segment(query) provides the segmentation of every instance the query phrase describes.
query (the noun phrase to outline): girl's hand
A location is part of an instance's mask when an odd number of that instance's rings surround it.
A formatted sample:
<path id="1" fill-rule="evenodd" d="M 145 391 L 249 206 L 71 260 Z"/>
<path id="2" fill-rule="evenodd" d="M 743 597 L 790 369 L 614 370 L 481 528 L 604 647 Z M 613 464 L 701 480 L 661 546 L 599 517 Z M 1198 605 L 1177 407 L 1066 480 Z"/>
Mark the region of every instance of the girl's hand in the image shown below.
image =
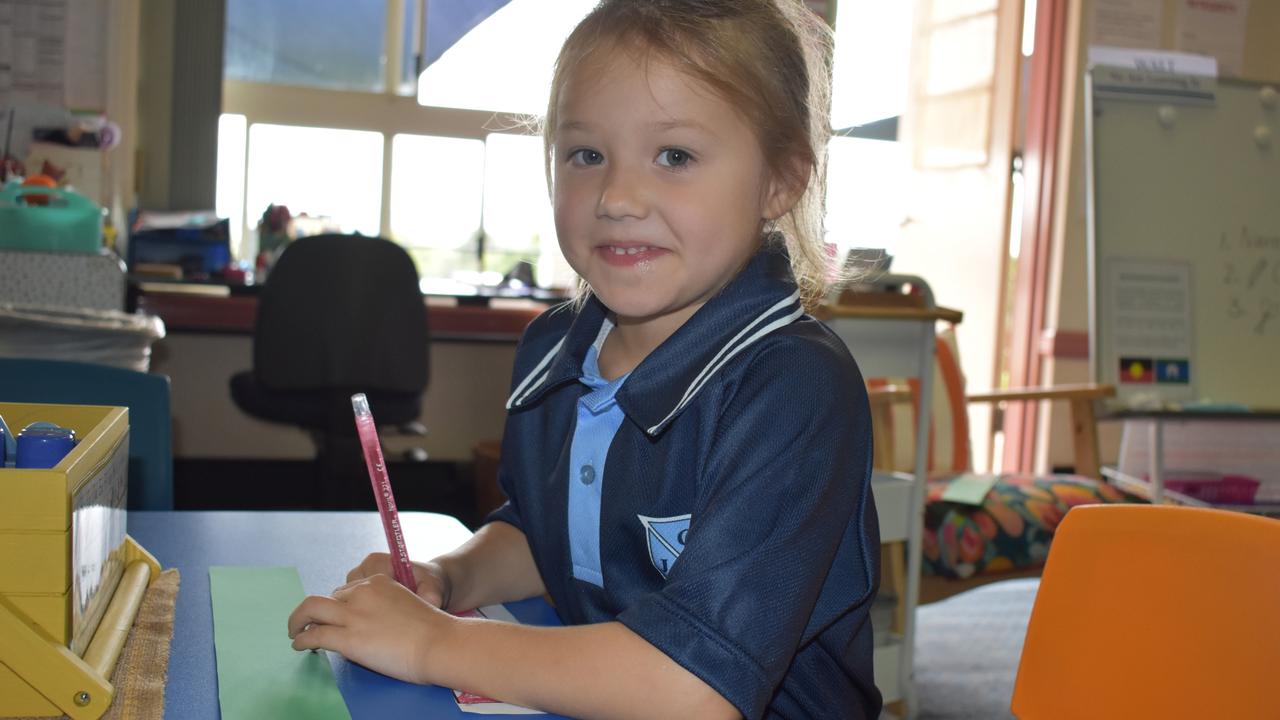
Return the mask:
<path id="1" fill-rule="evenodd" d="M 439 656 L 438 647 L 458 621 L 408 590 L 386 574 L 375 574 L 337 588 L 330 597 L 309 596 L 290 614 L 287 630 L 295 650 L 324 649 L 335 651 L 350 660 L 377 672 L 405 681 L 422 684 L 430 681 L 432 656 Z"/>
<path id="2" fill-rule="evenodd" d="M 451 593 L 451 583 L 443 567 L 436 560 L 424 563 L 412 562 L 413 574 L 417 583 L 416 594 L 434 606 L 443 609 L 447 608 Z M 390 556 L 387 552 L 371 553 L 355 568 L 348 573 L 346 579 L 348 584 L 377 575 L 394 577 Z"/>

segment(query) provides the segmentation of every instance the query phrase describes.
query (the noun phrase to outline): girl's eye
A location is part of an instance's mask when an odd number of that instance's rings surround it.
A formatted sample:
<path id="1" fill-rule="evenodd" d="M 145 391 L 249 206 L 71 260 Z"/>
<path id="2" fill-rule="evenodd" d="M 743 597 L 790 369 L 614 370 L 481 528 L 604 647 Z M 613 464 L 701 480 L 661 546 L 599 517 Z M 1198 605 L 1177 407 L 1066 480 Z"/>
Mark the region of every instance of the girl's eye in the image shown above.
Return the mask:
<path id="1" fill-rule="evenodd" d="M 595 150 L 588 148 L 580 148 L 571 152 L 569 158 L 572 163 L 583 165 L 598 165 L 604 162 L 604 158 L 603 154 Z"/>
<path id="2" fill-rule="evenodd" d="M 676 168 L 687 166 L 692 160 L 692 156 L 687 151 L 676 148 L 667 148 L 660 152 L 657 159 L 659 164 L 664 166 Z"/>

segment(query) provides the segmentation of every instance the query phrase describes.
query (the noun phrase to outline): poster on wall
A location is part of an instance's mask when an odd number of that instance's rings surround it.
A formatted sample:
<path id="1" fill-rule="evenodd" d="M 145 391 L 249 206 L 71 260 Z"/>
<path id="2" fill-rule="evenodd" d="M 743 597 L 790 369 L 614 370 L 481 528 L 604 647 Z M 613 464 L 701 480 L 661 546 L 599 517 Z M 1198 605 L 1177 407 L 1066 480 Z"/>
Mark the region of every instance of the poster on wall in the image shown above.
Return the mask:
<path id="1" fill-rule="evenodd" d="M 1178 49 L 1192 53 L 1214 56 L 1217 60 L 1220 72 L 1225 75 L 1239 76 L 1243 69 L 1246 23 L 1249 12 L 1249 0 L 1182 0 L 1179 4 L 1177 37 Z"/>
<path id="2" fill-rule="evenodd" d="M 105 27 L 108 19 L 106 0 L 77 0 L 73 3 L 63 0 L 0 0 L 0 109 L 15 106 L 63 106 L 75 110 L 101 112 L 106 109 L 106 76 L 107 60 Z"/>
<path id="3" fill-rule="evenodd" d="M 1161 44 L 1164 10 L 1164 0 L 1096 0 L 1092 7 L 1090 22 L 1090 44 L 1095 45 L 1142 49 L 1158 49 Z"/>
<path id="4" fill-rule="evenodd" d="M 1128 404 L 1146 407 L 1172 401 L 1187 401 L 1195 398 L 1195 370 L 1192 354 L 1191 266 L 1187 262 L 1113 258 L 1106 264 L 1101 301 L 1101 318 L 1109 352 L 1102 359 L 1104 376 L 1116 383 L 1119 397 Z"/>

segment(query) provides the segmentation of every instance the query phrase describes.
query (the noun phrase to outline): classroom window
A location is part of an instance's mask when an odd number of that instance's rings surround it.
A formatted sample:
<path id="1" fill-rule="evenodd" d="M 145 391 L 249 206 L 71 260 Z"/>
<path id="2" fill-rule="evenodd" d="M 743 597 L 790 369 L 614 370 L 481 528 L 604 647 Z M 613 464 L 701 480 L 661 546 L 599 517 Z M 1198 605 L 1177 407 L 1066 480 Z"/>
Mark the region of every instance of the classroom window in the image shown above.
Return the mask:
<path id="1" fill-rule="evenodd" d="M 534 115 L 545 112 L 554 61 L 564 40 L 572 29 L 596 4 L 596 0 L 512 0 L 459 40 L 419 77 L 418 98 L 421 105 L 492 110 Z"/>
<path id="2" fill-rule="evenodd" d="M 492 134 L 487 140 L 489 170 L 486 174 L 484 191 L 485 205 L 485 233 L 496 264 L 487 269 L 506 271 L 515 260 L 534 260 L 544 246 L 557 248 L 544 169 L 543 146 L 541 137 Z"/>
<path id="3" fill-rule="evenodd" d="M 345 90 L 381 91 L 385 85 L 383 67 L 385 48 L 386 1 L 381 0 L 226 0 L 226 16 L 224 73 L 227 79 Z"/>
<path id="4" fill-rule="evenodd" d="M 442 56 L 480 24 L 488 21 L 491 15 L 512 1 L 510 0 L 404 0 L 403 53 L 401 63 L 401 94 L 412 95 L 416 93 L 418 75 Z M 421 48 L 415 48 L 415 37 L 420 38 Z M 425 10 L 424 17 L 419 18 L 420 10 Z M 417 50 L 421 50 L 421 60 L 417 56 Z"/>
<path id="5" fill-rule="evenodd" d="M 220 126 L 219 208 L 246 237 L 237 256 L 247 260 L 256 250 L 255 224 L 269 203 L 286 204 L 291 211 L 330 216 L 342 229 L 389 236 L 409 249 L 424 277 L 458 277 L 493 280 L 522 260 L 534 264 L 539 282 L 569 283 L 553 232 L 541 158 L 541 140 L 511 116 L 544 110 L 552 65 L 560 43 L 595 0 L 568 0 L 551 4 L 538 0 L 404 0 L 403 12 L 389 18 L 385 0 L 362 0 L 354 5 L 277 3 L 268 8 L 243 0 L 228 0 L 223 121 Z M 344 37 L 331 43 L 306 28 L 313 22 L 344 28 Z M 391 69 L 385 66 L 385 37 L 398 34 L 404 44 Z M 340 72 L 326 64 L 329 44 L 354 61 Z M 348 188 L 348 194 L 334 193 L 325 176 Z M 427 71 L 414 78 L 420 50 Z M 325 170 L 315 154 L 327 155 L 330 166 Z M 384 77 L 391 77 L 396 85 L 388 91 Z"/>
<path id="6" fill-rule="evenodd" d="M 910 41 L 912 28 L 911 3 L 886 3 L 873 0 L 841 0 L 838 6 L 833 78 L 832 127 L 856 136 L 833 138 L 829 144 L 826 230 L 828 242 L 834 244 L 840 257 L 851 248 L 882 248 L 892 255 L 906 211 L 905 199 L 908 195 L 909 159 L 896 138 L 896 121 L 905 109 L 909 84 Z M 891 128 L 888 138 L 869 130 L 878 125 Z"/>
<path id="7" fill-rule="evenodd" d="M 284 204 L 295 216 L 304 213 L 314 217 L 328 217 L 344 232 L 358 232 L 368 235 L 378 235 L 382 178 L 382 157 L 383 135 L 374 132 L 261 124 L 249 126 L 246 203 L 254 224 L 269 204 Z"/>
<path id="8" fill-rule="evenodd" d="M 343 229 L 391 237 L 411 250 L 424 277 L 509 271 L 520 259 L 534 263 L 539 283 L 567 284 L 573 280 L 556 244 L 543 170 L 541 140 L 511 117 L 543 114 L 553 63 L 563 39 L 596 0 L 403 0 L 403 12 L 388 14 L 386 0 L 227 0 L 224 117 L 220 130 L 218 210 L 232 217 L 233 233 L 245 235 L 237 256 L 248 259 L 256 249 L 254 227 L 268 203 L 285 204 L 294 212 L 329 216 Z M 844 0 L 839 4 L 832 125 L 841 130 L 900 115 L 905 104 L 911 4 Z M 852 247 L 892 247 L 902 218 L 906 160 L 896 143 L 837 137 L 829 152 L 827 239 L 842 250 Z M 402 52 L 388 58 L 386 37 L 402 38 Z M 425 69 L 415 78 L 419 49 Z"/>
<path id="9" fill-rule="evenodd" d="M 477 269 L 477 245 L 482 224 L 481 205 L 485 174 L 485 143 L 479 140 L 403 134 L 393 137 L 391 189 L 391 237 L 411 252 L 422 276 L 447 277 L 457 271 Z"/>
<path id="10" fill-rule="evenodd" d="M 828 191 L 826 224 L 827 240 L 835 245 L 840 257 L 851 248 L 882 248 L 891 255 L 895 252 L 897 235 L 906 212 L 909 163 L 901 143 L 857 138 L 838 137 L 830 141 L 828 157 Z"/>
<path id="11" fill-rule="evenodd" d="M 837 129 L 863 125 L 878 120 L 900 116 L 906 107 L 909 85 L 910 46 L 912 27 L 912 2 L 883 2 L 879 0 L 840 0 L 837 13 L 836 42 L 833 63 L 832 126 Z"/>
<path id="12" fill-rule="evenodd" d="M 215 212 L 219 217 L 242 218 L 244 214 L 247 137 L 247 120 L 243 114 L 222 114 L 219 119 L 215 200 Z M 230 222 L 230 242 L 232 250 L 239 256 L 243 256 L 243 222 Z"/>

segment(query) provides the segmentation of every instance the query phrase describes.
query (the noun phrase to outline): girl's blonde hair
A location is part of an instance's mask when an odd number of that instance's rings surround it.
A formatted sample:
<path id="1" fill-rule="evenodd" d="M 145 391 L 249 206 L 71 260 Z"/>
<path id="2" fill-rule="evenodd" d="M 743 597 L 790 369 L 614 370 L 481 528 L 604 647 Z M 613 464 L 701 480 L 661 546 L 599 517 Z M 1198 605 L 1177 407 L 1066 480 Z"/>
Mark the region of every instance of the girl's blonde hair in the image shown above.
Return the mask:
<path id="1" fill-rule="evenodd" d="M 784 239 L 804 306 L 811 310 L 823 300 L 832 272 L 823 237 L 826 148 L 830 133 L 830 86 L 832 47 L 831 29 L 800 0 L 602 0 L 568 37 L 557 59 L 544 128 L 545 159 L 549 186 L 552 181 L 552 151 L 560 91 L 575 68 L 596 49 L 628 48 L 654 54 L 697 79 L 735 108 L 754 126 L 768 165 L 775 178 L 803 191 L 795 206 L 772 225 Z"/>

